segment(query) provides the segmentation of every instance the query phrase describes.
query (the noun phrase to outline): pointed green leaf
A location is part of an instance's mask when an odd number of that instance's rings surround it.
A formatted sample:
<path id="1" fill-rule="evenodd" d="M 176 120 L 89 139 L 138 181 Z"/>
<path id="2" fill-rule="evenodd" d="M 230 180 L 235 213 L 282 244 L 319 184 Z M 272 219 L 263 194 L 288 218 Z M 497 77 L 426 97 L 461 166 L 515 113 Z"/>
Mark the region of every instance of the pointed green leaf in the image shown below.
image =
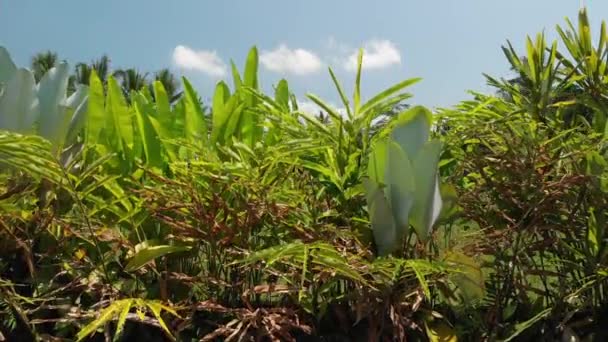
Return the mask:
<path id="1" fill-rule="evenodd" d="M 142 267 L 148 263 L 155 259 L 169 254 L 186 251 L 191 248 L 184 246 L 179 246 L 161 245 L 159 246 L 153 246 L 141 249 L 134 255 L 126 266 L 125 269 L 126 272 L 131 272 L 136 270 Z"/>
<path id="2" fill-rule="evenodd" d="M 359 115 L 365 115 L 368 111 L 372 110 L 379 105 L 404 89 L 414 84 L 419 82 L 422 78 L 414 78 L 412 79 L 408 79 L 398 83 L 377 94 L 361 106 L 360 110 Z"/>
<path id="3" fill-rule="evenodd" d="M 360 91 L 361 78 L 363 58 L 363 53 L 364 53 L 363 49 L 360 49 L 358 54 L 357 63 L 357 70 L 355 83 L 355 87 L 353 96 L 354 110 L 354 117 L 358 116 L 360 111 L 361 97 L 361 89 Z"/>
<path id="4" fill-rule="evenodd" d="M 198 95 L 185 77 L 182 78 L 184 89 L 186 138 L 192 143 L 198 146 L 205 146 L 207 142 L 207 129 L 204 114 L 198 99 Z"/>
<path id="5" fill-rule="evenodd" d="M 158 134 L 151 121 L 148 113 L 142 107 L 142 99 L 134 101 L 135 116 L 139 135 L 142 143 L 147 165 L 153 167 L 162 167 L 163 162 L 161 152 L 161 143 Z M 144 95 L 137 95 L 140 96 Z"/>
<path id="6" fill-rule="evenodd" d="M 92 70 L 89 81 L 90 81 L 88 101 L 87 112 L 87 117 L 85 125 L 86 127 L 86 140 L 89 145 L 98 144 L 101 132 L 106 125 L 106 115 L 104 105 L 105 102 L 104 97 L 104 90 L 103 85 L 96 72 Z"/>

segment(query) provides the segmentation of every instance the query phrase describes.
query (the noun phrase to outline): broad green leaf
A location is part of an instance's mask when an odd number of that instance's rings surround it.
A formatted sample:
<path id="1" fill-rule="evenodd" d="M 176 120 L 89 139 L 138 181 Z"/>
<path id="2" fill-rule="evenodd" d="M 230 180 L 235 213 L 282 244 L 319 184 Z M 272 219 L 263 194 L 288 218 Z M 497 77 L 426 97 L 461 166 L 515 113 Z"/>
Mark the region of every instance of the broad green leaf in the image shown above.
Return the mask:
<path id="1" fill-rule="evenodd" d="M 121 152 L 125 153 L 125 157 L 128 157 L 129 149 L 132 148 L 134 139 L 133 130 L 133 124 L 130 109 L 127 105 L 122 91 L 116 80 L 111 76 L 108 81 L 108 93 L 106 103 L 106 110 L 108 111 L 112 121 L 115 134 L 113 144 L 118 147 Z"/>
<path id="2" fill-rule="evenodd" d="M 2 94 L 0 94 L 0 129 L 21 133 L 32 133 L 35 120 L 39 117 L 39 111 L 36 86 L 33 74 L 29 71 L 25 69 L 19 69 L 13 73 L 13 77 L 6 83 Z"/>
<path id="3" fill-rule="evenodd" d="M 258 116 L 256 111 L 252 110 L 256 104 L 256 97 L 245 91 L 240 92 L 246 106 L 241 113 L 241 115 L 238 126 L 235 128 L 235 132 L 239 132 L 241 138 L 244 143 L 252 147 L 257 140 L 261 138 L 262 133 L 261 128 L 258 128 Z M 251 48 L 247 57 L 244 73 L 244 78 L 243 85 L 245 88 L 258 89 L 258 51 L 255 46 Z"/>
<path id="4" fill-rule="evenodd" d="M 8 51 L 4 47 L 0 46 L 0 83 L 5 83 L 9 81 L 17 70 L 16 66 L 12 60 Z M 0 85 L 0 91 L 2 88 Z"/>
<path id="5" fill-rule="evenodd" d="M 231 60 L 231 67 L 233 79 L 233 81 L 235 89 L 236 90 L 240 89 L 243 83 L 239 72 L 234 61 Z"/>
<path id="6" fill-rule="evenodd" d="M 250 88 L 257 89 L 258 85 L 258 52 L 257 47 L 253 46 L 250 50 L 247 57 L 244 73 L 243 85 Z"/>
<path id="7" fill-rule="evenodd" d="M 372 147 L 369 157 L 367 173 L 368 177 L 372 180 L 378 184 L 386 184 L 385 178 L 387 162 L 387 147 L 389 143 L 387 140 L 377 140 Z"/>
<path id="8" fill-rule="evenodd" d="M 395 223 L 391 209 L 382 189 L 379 185 L 369 179 L 364 179 L 363 184 L 366 190 L 367 203 L 372 229 L 375 244 L 379 255 L 384 256 L 389 254 L 397 248 L 397 232 Z"/>
<path id="9" fill-rule="evenodd" d="M 185 119 L 186 137 L 189 141 L 197 146 L 205 146 L 207 142 L 207 129 L 204 114 L 198 99 L 198 95 L 185 77 L 182 78 L 184 88 L 185 110 Z"/>
<path id="10" fill-rule="evenodd" d="M 171 116 L 171 109 L 169 100 L 165 89 L 161 81 L 155 81 L 153 84 L 154 93 L 157 109 L 157 117 L 160 123 L 168 129 L 172 126 L 173 122 L 173 118 Z"/>
<path id="11" fill-rule="evenodd" d="M 431 114 L 429 110 L 420 106 L 418 106 L 401 113 L 398 118 L 395 126 L 392 132 L 392 137 L 401 147 L 405 151 L 406 155 L 413 159 L 417 156 L 419 151 L 426 142 L 428 141 L 431 121 Z"/>
<path id="12" fill-rule="evenodd" d="M 237 100 L 237 96 L 231 96 L 228 86 L 221 80 L 216 87 L 213 100 L 212 115 L 212 124 L 211 141 L 213 145 L 219 142 L 218 139 L 223 138 L 223 131 L 232 111 L 233 110 Z"/>
<path id="13" fill-rule="evenodd" d="M 38 96 L 40 115 L 38 121 L 38 131 L 40 135 L 46 138 L 55 145 L 59 143 L 59 139 L 64 139 L 60 135 L 66 121 L 65 114 L 65 104 L 69 74 L 69 69 L 67 63 L 61 63 L 48 71 L 42 78 L 38 86 Z"/>
<path id="14" fill-rule="evenodd" d="M 87 143 L 91 145 L 98 144 L 101 132 L 106 125 L 106 114 L 104 106 L 104 90 L 103 85 L 96 72 L 92 70 L 90 77 L 89 94 L 88 98 L 86 126 L 86 135 L 85 135 Z"/>
<path id="15" fill-rule="evenodd" d="M 289 102 L 290 98 L 289 97 L 290 94 L 288 84 L 286 80 L 285 79 L 281 79 L 278 84 L 275 90 L 275 102 L 285 111 L 289 111 Z"/>
<path id="16" fill-rule="evenodd" d="M 77 85 L 76 91 L 68 98 L 66 103 L 67 107 L 73 109 L 74 113 L 71 118 L 65 139 L 66 143 L 70 144 L 74 141 L 85 125 L 88 106 L 88 87 L 84 85 Z"/>
<path id="17" fill-rule="evenodd" d="M 414 178 L 415 174 L 414 169 L 408 156 L 398 144 L 394 142 L 389 142 L 387 146 L 386 169 L 385 168 L 386 193 L 395 223 L 397 232 L 396 238 L 399 245 L 409 228 L 410 218 L 410 212 L 415 204 L 415 194 L 418 187 L 419 180 Z"/>
<path id="18" fill-rule="evenodd" d="M 416 186 L 415 191 L 415 199 L 412 207 L 410 221 L 421 241 L 426 241 L 437 218 L 441 210 L 441 197 L 439 193 L 438 174 L 438 165 L 442 144 L 438 141 L 431 141 L 423 146 L 413 161 L 414 177 Z"/>
<path id="19" fill-rule="evenodd" d="M 158 246 L 153 246 L 142 249 L 135 254 L 128 263 L 125 268 L 125 272 L 131 272 L 136 270 L 142 267 L 148 263 L 155 259 L 169 254 L 186 251 L 190 249 L 189 247 L 185 246 L 179 246 L 162 245 Z"/>
<path id="20" fill-rule="evenodd" d="M 161 143 L 157 132 L 149 117 L 148 112 L 146 112 L 142 109 L 142 105 L 136 100 L 134 104 L 135 113 L 138 131 L 142 142 L 147 165 L 153 167 L 161 167 L 163 163 L 161 152 Z"/>

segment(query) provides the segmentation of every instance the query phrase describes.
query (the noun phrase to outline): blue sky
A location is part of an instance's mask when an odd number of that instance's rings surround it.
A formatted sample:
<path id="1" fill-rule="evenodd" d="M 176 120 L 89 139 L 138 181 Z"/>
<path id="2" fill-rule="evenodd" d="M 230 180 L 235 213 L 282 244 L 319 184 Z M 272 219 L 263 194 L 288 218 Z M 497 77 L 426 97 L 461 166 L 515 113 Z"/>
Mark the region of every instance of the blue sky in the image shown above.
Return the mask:
<path id="1" fill-rule="evenodd" d="M 509 38 L 521 52 L 525 36 L 545 30 L 550 40 L 555 38 L 555 25 L 564 23 L 565 16 L 576 20 L 579 0 L 378 0 L 374 1 L 352 0 L 177 0 L 171 1 L 149 0 L 107 0 L 103 1 L 63 0 L 0 0 L 0 45 L 5 46 L 19 65 L 26 65 L 34 53 L 50 48 L 72 64 L 82 61 L 89 61 L 105 53 L 109 55 L 114 67 L 136 67 L 147 72 L 168 66 L 191 80 L 204 98 L 209 98 L 218 79 L 225 77 L 226 66 L 232 58 L 241 69 L 250 46 L 257 45 L 261 56 L 261 82 L 266 90 L 284 76 L 302 101 L 306 92 L 312 92 L 334 103 L 339 103 L 326 68 L 332 66 L 350 94 L 354 77 L 350 60 L 358 47 L 365 47 L 368 57 L 365 61 L 362 90 L 367 97 L 398 81 L 412 77 L 422 77 L 423 81 L 410 90 L 415 95 L 411 102 L 432 107 L 452 105 L 468 97 L 466 90 L 489 91 L 481 72 L 501 76 L 508 75 L 508 67 L 499 47 Z M 587 0 L 593 27 L 598 28 L 604 14 L 608 14 L 608 1 Z"/>

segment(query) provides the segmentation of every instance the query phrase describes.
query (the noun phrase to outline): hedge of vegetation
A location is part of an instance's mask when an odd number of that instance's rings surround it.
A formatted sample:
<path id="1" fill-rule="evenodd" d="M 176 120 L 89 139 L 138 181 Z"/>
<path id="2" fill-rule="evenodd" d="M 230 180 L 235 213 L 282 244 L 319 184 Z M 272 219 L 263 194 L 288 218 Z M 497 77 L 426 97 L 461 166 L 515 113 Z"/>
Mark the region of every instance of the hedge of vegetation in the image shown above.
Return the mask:
<path id="1" fill-rule="evenodd" d="M 65 62 L 33 71 L 15 66 L 6 50 L 0 49 L 0 341 L 458 341 L 603 341 L 608 339 L 608 196 L 608 44 L 605 24 L 594 40 L 583 9 L 576 25 L 557 26 L 560 42 L 547 43 L 543 35 L 528 39 L 523 54 L 508 44 L 503 50 L 516 77 L 506 80 L 486 76 L 496 94 L 471 93 L 473 99 L 433 113 L 424 107 L 407 107 L 407 88 L 419 79 L 405 80 L 365 100 L 360 91 L 362 53 L 352 95 L 348 96 L 330 68 L 330 74 L 345 111 L 340 112 L 315 95 L 307 97 L 319 106 L 321 115 L 302 112 L 284 79 L 275 86 L 273 94 L 264 94 L 259 87 L 257 49 L 251 49 L 242 72 L 233 64 L 233 83 L 218 82 L 211 104 L 204 105 L 188 81 L 182 78 L 182 92 L 161 76 L 148 86 L 128 70 L 113 76 L 99 64 L 78 66 L 74 78 Z"/>

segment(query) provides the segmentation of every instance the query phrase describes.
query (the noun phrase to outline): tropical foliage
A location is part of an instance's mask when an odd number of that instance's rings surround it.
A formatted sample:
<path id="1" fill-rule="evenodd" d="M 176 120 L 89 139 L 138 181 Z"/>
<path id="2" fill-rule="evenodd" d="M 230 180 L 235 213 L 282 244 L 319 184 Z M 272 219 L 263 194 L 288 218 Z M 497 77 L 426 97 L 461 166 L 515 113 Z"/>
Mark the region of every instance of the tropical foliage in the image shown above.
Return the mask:
<path id="1" fill-rule="evenodd" d="M 16 67 L 6 50 L 0 47 L 0 340 L 89 341 L 102 340 L 245 341 L 415 341 L 605 340 L 608 268 L 607 234 L 608 185 L 606 84 L 608 51 L 604 24 L 594 46 L 585 10 L 575 25 L 557 28 L 564 52 L 541 36 L 527 40 L 525 58 L 509 44 L 503 49 L 516 78 L 507 80 L 486 76 L 496 95 L 472 93 L 472 99 L 434 113 L 423 107 L 406 105 L 411 95 L 405 90 L 420 79 L 404 80 L 367 99 L 361 93 L 363 53 L 359 54 L 356 79 L 349 97 L 332 69 L 328 69 L 343 111 L 311 93 L 307 96 L 325 114 L 321 117 L 300 110 L 286 80 L 276 83 L 273 95 L 261 91 L 256 47 L 251 49 L 241 70 L 232 62 L 232 83 L 218 82 L 210 104 L 204 104 L 186 77 L 179 81 L 166 69 L 151 77 L 134 69 L 111 71 L 107 56 L 90 64 L 77 64 L 75 74 L 51 52 L 37 57 L 33 70 Z"/>

